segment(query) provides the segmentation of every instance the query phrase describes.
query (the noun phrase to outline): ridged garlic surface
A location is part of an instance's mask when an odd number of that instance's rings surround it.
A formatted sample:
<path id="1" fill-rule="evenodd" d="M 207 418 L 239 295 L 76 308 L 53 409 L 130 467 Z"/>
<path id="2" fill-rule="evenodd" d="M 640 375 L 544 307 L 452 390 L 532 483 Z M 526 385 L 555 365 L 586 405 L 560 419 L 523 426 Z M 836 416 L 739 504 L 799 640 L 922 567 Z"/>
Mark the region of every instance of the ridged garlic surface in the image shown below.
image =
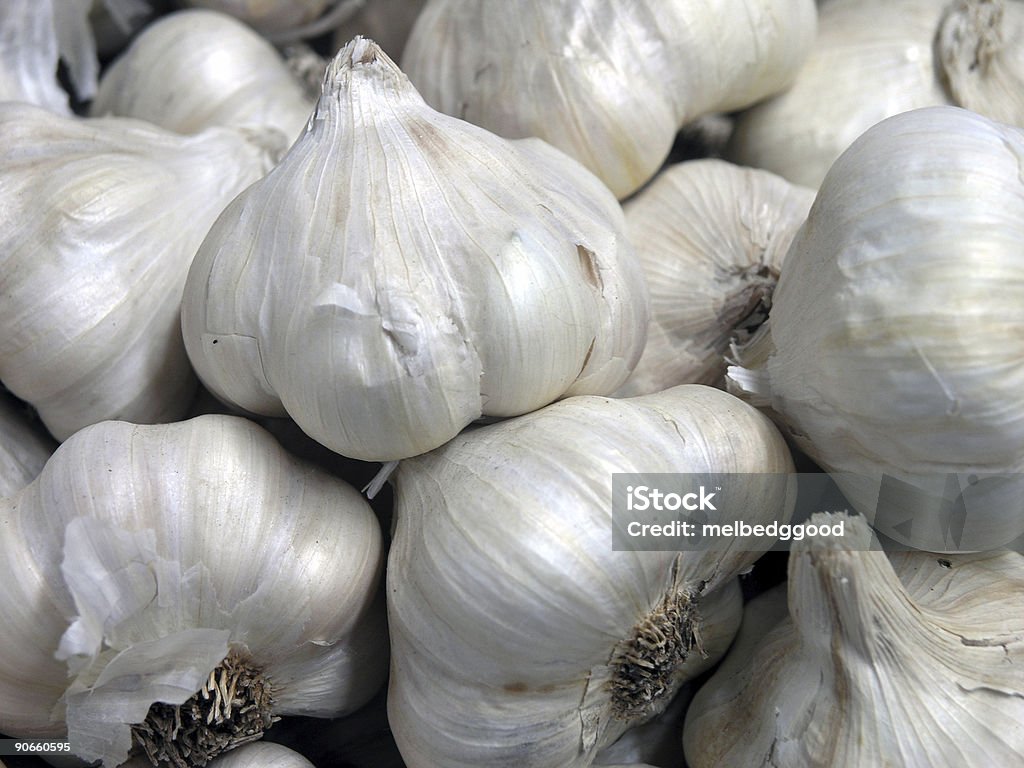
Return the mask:
<path id="1" fill-rule="evenodd" d="M 783 89 L 791 83 L 814 42 L 817 12 L 813 0 L 636 0 L 626 3 L 603 0 L 552 0 L 548 2 L 504 3 L 487 0 L 429 0 L 415 23 L 402 56 L 402 67 L 430 105 L 510 138 L 537 136 L 566 152 L 596 173 L 621 200 L 637 189 L 661 167 L 680 127 L 708 113 L 738 110 Z"/>
<path id="2" fill-rule="evenodd" d="M 1024 292 L 1024 132 L 956 107 L 936 107 L 895 115 L 867 131 L 834 163 L 785 259 L 766 324 L 751 341 L 736 350 L 738 365 L 728 368 L 729 388 L 756 404 L 769 406 L 802 449 L 835 478 L 855 508 L 890 536 L 913 546 L 936 551 L 991 549 L 1006 545 L 1024 532 L 1018 501 L 1024 460 L 1024 348 L 1020 332 Z M 949 527 L 954 510 L 941 503 L 951 475 L 966 483 L 992 475 L 1006 478 L 1000 492 L 966 510 L 961 533 Z M 882 485 L 911 495 L 894 506 Z"/>
<path id="3" fill-rule="evenodd" d="M 127 49 L 105 69 L 89 113 L 94 116 L 113 115 L 140 118 L 177 132 L 194 133 L 215 125 L 242 126 L 269 126 L 282 131 L 290 144 L 303 130 L 316 100 L 287 66 L 281 54 L 264 38 L 236 18 L 216 11 L 195 10 L 170 13 L 144 28 Z"/>
<path id="4" fill-rule="evenodd" d="M 285 453 L 268 433 L 241 417 L 209 415 L 174 424 L 142 426 L 109 421 L 86 428 L 63 443 L 34 482 L 15 495 L 0 500 L 0 606 L 5 619 L 0 628 L 0 732 L 20 738 L 68 737 L 75 755 L 116 766 L 125 760 L 134 739 L 161 754 L 196 746 L 194 760 L 248 728 L 260 731 L 284 713 L 335 718 L 367 702 L 383 682 L 387 665 L 383 602 L 378 595 L 383 562 L 382 536 L 374 513 L 354 489 Z M 221 737 L 206 731 L 200 718 L 216 724 Z M 177 731 L 174 742 L 160 737 Z"/>
<path id="5" fill-rule="evenodd" d="M 172 420 L 185 414 L 197 385 L 181 339 L 179 308 L 188 267 L 210 224 L 235 195 L 270 169 L 281 150 L 279 135 L 216 128 L 191 137 L 175 134 L 140 121 L 111 118 L 90 120 L 60 116 L 29 104 L 0 104 L 0 290 L 0 379 L 14 394 L 33 405 L 52 434 L 62 440 L 83 426 L 107 419 L 153 422 Z"/>
<path id="6" fill-rule="evenodd" d="M 831 0 L 820 7 L 817 40 L 791 88 L 739 114 L 725 157 L 737 163 L 764 168 L 801 185 L 817 188 L 834 160 L 862 133 L 882 119 L 913 109 L 957 104 L 1005 122 L 1024 125 L 1024 4 L 1016 0 Z"/>
<path id="7" fill-rule="evenodd" d="M 845 521 L 845 535 L 837 539 L 794 542 L 789 569 L 788 610 L 769 593 L 749 604 L 738 638 L 718 669 L 699 691 L 688 711 L 683 739 L 687 764 L 696 768 L 731 765 L 800 768 L 824 766 L 895 766 L 915 768 L 956 765 L 971 768 L 1018 765 L 1024 752 L 1024 556 L 1016 552 L 948 556 L 948 560 L 924 553 L 900 553 L 892 564 L 883 550 L 868 551 L 872 533 L 862 517 L 812 516 L 812 522 Z"/>
<path id="8" fill-rule="evenodd" d="M 0 393 L 0 497 L 10 495 L 26 486 L 37 476 L 56 447 L 56 443 L 40 424 L 31 420 L 24 406 L 5 393 Z"/>
<path id="9" fill-rule="evenodd" d="M 54 19 L 53 0 L 6 0 L 0 11 L 0 101 L 18 101 L 37 105 L 60 114 L 70 114 L 68 95 L 60 86 L 57 79 L 58 57 L 58 44 Z"/>
<path id="10" fill-rule="evenodd" d="M 793 185 L 773 174 L 755 169 L 743 168 L 718 159 L 701 159 L 674 164 L 661 172 L 650 185 L 624 204 L 628 231 L 644 269 L 651 295 L 651 317 L 645 350 L 631 376 L 616 394 L 627 397 L 659 391 L 682 383 L 700 383 L 723 387 L 729 346 L 735 335 L 751 330 L 765 317 L 786 251 L 807 214 L 815 194 L 813 190 Z"/>
<path id="11" fill-rule="evenodd" d="M 395 530 L 386 573 L 392 652 L 387 714 L 395 740 L 408 767 L 572 768 L 591 765 L 598 751 L 633 726 L 662 711 L 683 682 L 710 667 L 718 654 L 709 647 L 707 659 L 699 653 L 704 635 L 728 638 L 736 624 L 729 607 L 712 607 L 721 599 L 736 603 L 735 576 L 760 556 L 742 539 L 708 551 L 613 551 L 612 474 L 618 472 L 792 472 L 792 463 L 784 441 L 767 417 L 719 389 L 692 385 L 629 400 L 590 396 L 565 399 L 533 413 L 466 431 L 436 451 L 400 462 L 395 476 Z M 743 481 L 731 486 L 730 502 L 719 500 L 719 514 L 740 509 L 751 523 L 787 519 L 791 511 L 786 488 Z M 723 631 L 706 627 L 701 617 L 722 610 L 729 627 Z"/>
<path id="12" fill-rule="evenodd" d="M 647 327 L 647 288 L 627 237 L 620 205 L 599 181 L 575 162 L 538 140 L 511 142 L 429 108 L 395 64 L 373 42 L 357 37 L 331 61 L 320 100 L 307 130 L 273 171 L 236 198 L 212 227 L 190 270 L 182 308 L 182 328 L 189 357 L 206 386 L 225 401 L 258 414 L 291 416 L 308 435 L 340 454 L 367 460 L 396 460 L 435 448 L 480 416 L 509 416 L 531 411 L 565 395 L 610 393 L 623 382 L 639 357 Z"/>

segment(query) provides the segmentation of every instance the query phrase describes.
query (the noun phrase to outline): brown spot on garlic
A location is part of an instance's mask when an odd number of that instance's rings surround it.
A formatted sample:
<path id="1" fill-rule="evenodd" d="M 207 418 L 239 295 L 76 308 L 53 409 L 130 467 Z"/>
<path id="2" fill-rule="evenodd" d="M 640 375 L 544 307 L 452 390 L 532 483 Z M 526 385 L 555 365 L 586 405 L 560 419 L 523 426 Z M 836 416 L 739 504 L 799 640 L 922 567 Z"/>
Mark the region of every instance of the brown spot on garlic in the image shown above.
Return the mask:
<path id="1" fill-rule="evenodd" d="M 133 740 L 154 765 L 169 765 L 180 768 L 205 765 L 219 754 L 261 738 L 266 730 L 280 718 L 273 715 L 273 688 L 260 669 L 242 652 L 232 649 L 220 665 L 214 669 L 201 689 L 182 704 L 177 706 L 159 702 L 152 704 L 145 721 L 132 727 Z"/>
<path id="2" fill-rule="evenodd" d="M 704 654 L 700 636 L 701 619 L 698 610 L 699 590 L 683 586 L 673 586 L 658 605 L 635 625 L 628 639 L 619 644 L 613 653 L 611 665 L 613 670 L 610 686 L 612 691 L 612 715 L 619 720 L 637 721 L 653 713 L 658 702 L 671 693 L 673 673 L 694 647 Z"/>

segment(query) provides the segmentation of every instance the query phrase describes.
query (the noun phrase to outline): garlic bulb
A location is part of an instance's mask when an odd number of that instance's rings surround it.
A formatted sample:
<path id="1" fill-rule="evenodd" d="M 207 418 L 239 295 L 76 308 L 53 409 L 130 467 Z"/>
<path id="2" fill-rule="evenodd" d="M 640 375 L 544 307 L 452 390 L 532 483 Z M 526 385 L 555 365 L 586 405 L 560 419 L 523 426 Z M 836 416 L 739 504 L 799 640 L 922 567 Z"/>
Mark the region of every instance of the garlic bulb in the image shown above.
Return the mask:
<path id="1" fill-rule="evenodd" d="M 791 459 L 780 435 L 765 416 L 718 389 L 692 385 L 633 399 L 574 397 L 513 419 L 468 430 L 434 452 L 401 461 L 395 476 L 395 530 L 386 573 L 392 652 L 387 712 L 395 740 L 409 768 L 474 766 L 571 768 L 591 765 L 598 750 L 665 707 L 682 682 L 708 668 L 729 642 L 699 654 L 704 635 L 731 636 L 731 629 L 715 633 L 700 620 L 723 598 L 738 607 L 734 577 L 760 555 L 741 539 L 703 551 L 613 551 L 613 516 L 613 472 L 696 472 L 783 473 L 792 471 Z M 741 509 L 751 523 L 788 519 L 790 509 L 785 487 L 752 483 L 744 474 L 717 499 L 719 515 Z"/>
<path id="2" fill-rule="evenodd" d="M 700 383 L 722 386 L 731 337 L 763 319 L 785 254 L 814 199 L 814 191 L 791 184 L 769 172 L 738 167 L 721 160 L 701 159 L 676 164 L 664 170 L 652 183 L 624 205 L 628 231 L 645 271 L 651 295 L 651 316 L 646 347 L 634 371 L 616 395 L 629 396 L 654 392 L 682 383 Z"/>
<path id="3" fill-rule="evenodd" d="M 836 540 L 794 543 L 789 567 L 788 614 L 766 634 L 765 623 L 744 620 L 738 639 L 720 667 L 698 693 L 688 711 L 684 734 L 685 759 L 694 768 L 725 765 L 806 767 L 831 765 L 868 766 L 896 765 L 914 768 L 953 765 L 969 768 L 1019 764 L 1024 748 L 1024 556 L 1013 552 L 940 558 L 923 553 L 903 553 L 900 578 L 883 551 L 870 551 L 871 533 L 863 518 L 844 516 L 846 535 Z"/>
<path id="4" fill-rule="evenodd" d="M 487 0 L 429 0 L 415 23 L 404 50 L 402 67 L 430 105 L 510 138 L 538 136 L 577 159 L 600 177 L 621 200 L 637 189 L 663 165 L 679 127 L 707 113 L 733 111 L 780 91 L 791 83 L 815 39 L 816 9 L 813 0 L 744 0 L 740 2 L 685 0 L 637 0 L 627 3 L 604 0 L 560 0 L 542 3 L 494 3 Z"/>
<path id="5" fill-rule="evenodd" d="M 245 24 L 228 15 L 212 11 L 195 10 L 172 13 L 146 27 L 104 73 L 89 113 L 96 117 L 109 114 L 143 119 L 173 131 L 193 133 L 214 125 L 242 125 L 271 126 L 283 132 L 290 142 L 303 131 L 315 101 L 288 69 L 282 57 L 271 44 Z"/>
<path id="6" fill-rule="evenodd" d="M 1024 127 L 1024 4 L 1016 0 L 955 0 L 947 8 L 939 28 L 936 44 L 940 75 L 954 103 L 1002 122 Z"/>
<path id="7" fill-rule="evenodd" d="M 0 394 L 0 497 L 10 495 L 27 485 L 37 476 L 56 447 L 56 444 L 40 425 L 33 423 L 24 412 L 24 407 L 5 394 Z"/>
<path id="8" fill-rule="evenodd" d="M 60 114 L 70 114 L 68 95 L 57 82 L 58 48 L 54 18 L 53 0 L 7 0 L 0 12 L 0 101 L 19 101 L 37 105 Z"/>
<path id="9" fill-rule="evenodd" d="M 206 386 L 225 401 L 258 414 L 291 416 L 307 434 L 339 454 L 369 460 L 394 460 L 436 448 L 481 415 L 508 416 L 531 411 L 565 395 L 611 392 L 623 382 L 640 355 L 647 326 L 647 295 L 643 275 L 625 235 L 621 208 L 600 182 L 575 162 L 539 141 L 510 142 L 429 108 L 390 59 L 372 42 L 358 37 L 333 59 L 310 127 L 273 171 L 238 196 L 212 227 L 190 270 L 182 308 L 182 326 L 189 357 Z"/>
<path id="10" fill-rule="evenodd" d="M 859 135 L 884 118 L 914 109 L 955 103 L 1006 122 L 1024 124 L 1021 79 L 1024 75 L 1024 5 L 1016 0 L 830 0 L 820 8 L 817 41 L 790 89 L 740 114 L 725 157 L 738 163 L 767 169 L 798 184 L 818 188 L 830 165 Z"/>
<path id="11" fill-rule="evenodd" d="M 140 426 L 109 421 L 83 429 L 63 443 L 32 485 L 0 502 L 0 577 L 5 585 L 0 601 L 4 621 L 0 629 L 0 731 L 22 738 L 67 734 L 76 756 L 116 766 L 125 760 L 132 742 L 165 759 L 191 751 L 190 765 L 263 730 L 282 714 L 337 717 L 367 702 L 383 681 L 387 662 L 383 606 L 377 595 L 383 560 L 380 527 L 368 506 L 351 487 L 287 455 L 267 433 L 245 418 L 212 415 L 167 425 Z"/>
<path id="12" fill-rule="evenodd" d="M 271 167 L 280 149 L 278 135 L 216 128 L 193 137 L 173 134 L 140 121 L 63 117 L 26 104 L 0 104 L 0 262 L 4 299 L 0 307 L 0 379 L 17 396 L 35 406 L 50 432 L 61 440 L 85 425 L 112 418 L 144 422 L 172 420 L 186 412 L 196 384 L 180 335 L 179 306 L 188 266 L 208 227 L 229 199 Z"/>
<path id="13" fill-rule="evenodd" d="M 915 547 L 937 551 L 995 549 L 1024 534 L 1024 517 L 1019 513 L 1020 473 L 1024 466 L 1024 364 L 1018 325 L 1024 296 L 1024 179 L 1018 171 L 1024 155 L 1024 132 L 959 108 L 937 107 L 895 115 L 866 132 L 834 163 L 786 257 L 767 322 L 750 342 L 735 351 L 738 364 L 728 370 L 729 387 L 754 403 L 771 406 L 799 446 L 835 479 L 852 504 L 887 535 Z M 956 479 L 959 491 L 981 477 L 1006 474 L 1004 485 L 982 483 L 976 491 L 998 491 L 986 499 L 960 498 L 969 507 L 958 512 L 947 483 Z"/>

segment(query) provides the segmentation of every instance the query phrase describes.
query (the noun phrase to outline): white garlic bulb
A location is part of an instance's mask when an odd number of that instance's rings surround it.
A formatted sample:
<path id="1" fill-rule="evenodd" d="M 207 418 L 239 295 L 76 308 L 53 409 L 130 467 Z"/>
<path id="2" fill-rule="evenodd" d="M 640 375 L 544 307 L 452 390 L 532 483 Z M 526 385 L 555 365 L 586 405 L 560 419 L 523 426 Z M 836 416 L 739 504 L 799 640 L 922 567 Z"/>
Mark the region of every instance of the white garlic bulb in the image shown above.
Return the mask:
<path id="1" fill-rule="evenodd" d="M 636 0 L 626 3 L 603 0 L 554 0 L 542 3 L 497 3 L 486 0 L 429 0 L 415 23 L 402 56 L 402 67 L 430 105 L 510 138 L 537 136 L 568 153 L 597 174 L 621 200 L 637 189 L 661 167 L 681 126 L 707 113 L 730 111 L 747 106 L 789 86 L 812 45 L 817 24 L 814 0 L 744 0 L 737 2 L 686 0 Z"/>
<path id="2" fill-rule="evenodd" d="M 281 148 L 278 133 L 216 129 L 192 136 L 173 134 L 140 121 L 110 118 L 91 120 L 60 116 L 25 104 L 0 104 L 0 270 L 5 298 L 0 307 L 0 379 L 15 395 L 35 406 L 50 432 L 60 440 L 86 425 L 113 418 L 142 422 L 170 421 L 185 414 L 197 384 L 180 336 L 179 305 L 188 267 L 210 224 L 228 201 L 272 166 Z"/>
<path id="3" fill-rule="evenodd" d="M 664 708 L 681 683 L 714 663 L 717 652 L 704 659 L 698 652 L 705 629 L 700 617 L 722 598 L 738 607 L 734 577 L 760 555 L 740 539 L 702 551 L 613 551 L 614 526 L 629 527 L 624 518 L 613 520 L 613 472 L 788 473 L 793 467 L 782 437 L 764 415 L 720 390 L 691 384 L 639 398 L 574 397 L 513 419 L 468 430 L 435 451 L 399 462 L 395 483 L 395 530 L 386 573 L 392 652 L 387 711 L 392 731 L 407 766 L 565 768 L 591 765 L 599 749 Z M 751 524 L 787 519 L 791 511 L 785 484 L 752 486 L 748 473 L 724 490 L 717 506 L 718 515 L 741 509 Z"/>
<path id="4" fill-rule="evenodd" d="M 1005 122 L 1024 124 L 1024 98 L 1021 87 L 1024 76 L 1024 3 L 1013 0 L 830 0 L 820 8 L 817 41 L 790 89 L 739 114 L 726 156 L 737 163 L 764 168 L 804 186 L 818 187 L 832 162 L 863 132 L 884 118 L 914 109 L 955 103 Z"/>
<path id="5" fill-rule="evenodd" d="M 368 701 L 383 682 L 387 664 L 383 603 L 378 588 L 383 562 L 382 536 L 374 514 L 355 489 L 287 455 L 270 435 L 245 418 L 212 415 L 167 425 L 136 426 L 125 422 L 105 422 L 84 429 L 65 441 L 33 484 L 0 502 L 0 607 L 5 618 L 0 633 L 0 731 L 20 738 L 68 735 L 74 755 L 116 766 L 125 760 L 133 742 L 152 754 L 207 756 L 263 730 L 283 713 L 336 718 Z"/>
<path id="6" fill-rule="evenodd" d="M 956 0 L 948 6 L 940 24 L 936 45 L 940 76 L 954 104 L 980 113 L 999 121 L 1024 127 L 1024 4 L 1016 0 Z"/>
<path id="7" fill-rule="evenodd" d="M 678 163 L 666 169 L 647 187 L 623 205 L 629 234 L 644 268 L 651 296 L 651 318 L 645 350 L 632 374 L 616 395 L 631 396 L 653 392 L 684 383 L 701 383 L 722 386 L 730 340 L 763 321 L 786 251 L 812 203 L 815 191 L 793 185 L 768 172 L 736 166 L 721 160 L 702 159 Z"/>
<path id="8" fill-rule="evenodd" d="M 935 551 L 995 549 L 1024 534 L 1024 517 L 1018 512 L 1019 477 L 1024 465 L 1024 412 L 1019 394 L 1024 386 L 1024 350 L 1018 328 L 1024 296 L 1024 179 L 1018 171 L 1024 154 L 1024 132 L 956 107 L 936 107 L 895 115 L 867 131 L 833 165 L 788 253 L 766 324 L 750 342 L 736 350 L 738 365 L 728 368 L 729 387 L 755 403 L 771 406 L 799 446 L 835 479 L 854 507 L 887 535 L 914 546 Z M 1006 474 L 1007 482 L 995 497 L 967 504 L 965 525 L 951 527 L 956 499 L 942 500 L 951 477 L 964 486 L 983 476 Z"/>
<path id="9" fill-rule="evenodd" d="M 794 542 L 789 566 L 788 611 L 774 624 L 765 621 L 778 614 L 778 603 L 744 619 L 737 641 L 719 668 L 697 694 L 687 714 L 684 736 L 686 761 L 694 768 L 729 765 L 806 767 L 898 765 L 913 768 L 953 765 L 975 768 L 1018 764 L 1024 751 L 1024 555 L 1011 552 L 941 558 L 923 553 L 899 554 L 899 576 L 883 551 L 870 551 L 871 531 L 862 517 L 818 515 L 811 522 L 845 520 L 845 535 L 836 539 Z"/>
<path id="10" fill-rule="evenodd" d="M 647 326 L 647 292 L 642 272 L 625 236 L 621 207 L 600 182 L 575 162 L 538 140 L 511 142 L 429 108 L 390 59 L 372 42 L 358 37 L 333 59 L 310 127 L 273 171 L 238 196 L 212 227 L 190 270 L 182 307 L 182 328 L 189 357 L 206 386 L 225 401 L 258 414 L 291 416 L 308 435 L 340 454 L 368 460 L 394 460 L 436 448 L 480 416 L 508 416 L 531 411 L 565 395 L 611 392 L 623 382 L 639 357 Z"/>
<path id="11" fill-rule="evenodd" d="M 0 101 L 19 101 L 37 105 L 60 114 L 70 114 L 68 95 L 57 82 L 58 48 L 54 18 L 53 0 L 6 0 L 0 11 Z"/>
<path id="12" fill-rule="evenodd" d="M 213 11 L 195 10 L 169 14 L 147 26 L 105 71 L 90 109 L 91 116 L 113 115 L 135 117 L 178 132 L 193 133 L 214 125 L 270 126 L 282 131 L 290 143 L 303 131 L 316 99 L 307 94 L 302 83 L 291 73 L 278 51 L 264 38 L 234 17 Z"/>
<path id="13" fill-rule="evenodd" d="M 56 443 L 39 424 L 33 423 L 28 417 L 23 406 L 3 392 L 0 396 L 0 497 L 10 495 L 27 485 L 37 476 L 56 447 Z"/>

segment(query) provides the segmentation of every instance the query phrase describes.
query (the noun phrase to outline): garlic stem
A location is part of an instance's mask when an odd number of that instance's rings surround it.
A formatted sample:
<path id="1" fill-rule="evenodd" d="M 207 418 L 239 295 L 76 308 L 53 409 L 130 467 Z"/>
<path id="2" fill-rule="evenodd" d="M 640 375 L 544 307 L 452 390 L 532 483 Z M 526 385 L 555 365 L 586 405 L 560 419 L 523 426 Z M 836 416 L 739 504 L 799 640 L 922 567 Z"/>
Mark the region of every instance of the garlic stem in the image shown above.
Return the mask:
<path id="1" fill-rule="evenodd" d="M 155 766 L 168 763 L 175 768 L 190 768 L 204 765 L 221 753 L 261 738 L 266 730 L 280 718 L 273 714 L 273 687 L 263 674 L 244 654 L 233 648 L 220 665 L 214 669 L 201 689 L 181 705 L 173 705 L 157 702 L 152 705 L 144 722 L 132 727 L 133 740 Z"/>

